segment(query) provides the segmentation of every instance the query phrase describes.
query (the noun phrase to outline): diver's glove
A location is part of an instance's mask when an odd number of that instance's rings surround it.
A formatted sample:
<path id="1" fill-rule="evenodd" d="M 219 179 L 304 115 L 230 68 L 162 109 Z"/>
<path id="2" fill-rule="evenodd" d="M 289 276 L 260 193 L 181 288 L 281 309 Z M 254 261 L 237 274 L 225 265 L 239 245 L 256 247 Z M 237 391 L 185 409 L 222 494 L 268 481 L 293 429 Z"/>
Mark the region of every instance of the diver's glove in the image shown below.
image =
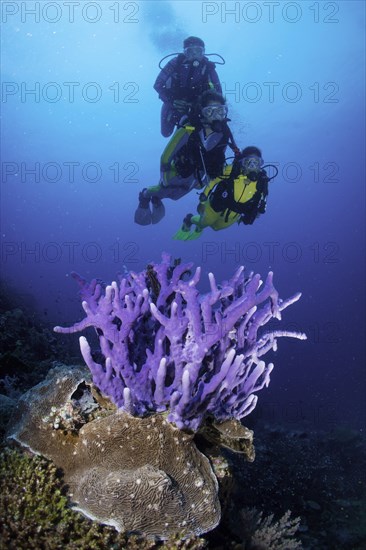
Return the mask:
<path id="1" fill-rule="evenodd" d="M 190 103 L 184 100 L 174 100 L 173 102 L 173 106 L 176 110 L 178 113 L 183 114 L 187 113 L 189 109 L 190 105 Z"/>
<path id="2" fill-rule="evenodd" d="M 258 211 L 261 215 L 262 214 L 266 212 L 266 199 L 262 197 L 258 205 Z"/>
<path id="3" fill-rule="evenodd" d="M 256 211 L 252 211 L 241 215 L 241 216 L 238 222 L 239 224 L 242 223 L 245 225 L 252 225 L 254 222 L 257 216 L 257 212 Z"/>

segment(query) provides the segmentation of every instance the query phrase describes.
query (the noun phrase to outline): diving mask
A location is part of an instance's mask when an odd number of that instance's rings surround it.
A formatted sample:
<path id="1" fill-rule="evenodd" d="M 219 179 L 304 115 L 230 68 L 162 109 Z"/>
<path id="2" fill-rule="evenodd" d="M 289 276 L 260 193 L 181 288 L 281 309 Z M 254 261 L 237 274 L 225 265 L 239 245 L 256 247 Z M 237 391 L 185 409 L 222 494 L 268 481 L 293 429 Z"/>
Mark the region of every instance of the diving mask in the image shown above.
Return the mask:
<path id="1" fill-rule="evenodd" d="M 189 61 L 191 61 L 195 60 L 200 61 L 203 57 L 205 49 L 201 46 L 189 46 L 185 48 L 184 49 L 184 54 Z"/>
<path id="2" fill-rule="evenodd" d="M 225 119 L 227 115 L 228 111 L 228 109 L 226 105 L 210 105 L 212 106 L 207 106 L 203 108 L 202 109 L 202 114 L 205 119 L 210 120 L 219 120 L 221 121 Z"/>
<path id="3" fill-rule="evenodd" d="M 248 174 L 249 173 L 258 173 L 263 165 L 263 160 L 262 158 L 255 155 L 250 155 L 252 156 L 244 157 L 241 161 L 241 165 L 244 172 Z"/>

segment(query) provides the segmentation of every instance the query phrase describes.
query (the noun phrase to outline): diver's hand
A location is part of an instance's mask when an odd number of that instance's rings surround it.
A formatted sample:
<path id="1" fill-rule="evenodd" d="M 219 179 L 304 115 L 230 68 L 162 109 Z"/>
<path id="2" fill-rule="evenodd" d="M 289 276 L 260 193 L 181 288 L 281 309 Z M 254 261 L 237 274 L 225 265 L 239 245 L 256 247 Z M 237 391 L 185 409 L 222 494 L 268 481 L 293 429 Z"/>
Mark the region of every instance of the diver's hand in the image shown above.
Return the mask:
<path id="1" fill-rule="evenodd" d="M 183 114 L 187 112 L 190 106 L 190 103 L 184 100 L 174 100 L 173 102 L 173 106 L 179 113 Z"/>

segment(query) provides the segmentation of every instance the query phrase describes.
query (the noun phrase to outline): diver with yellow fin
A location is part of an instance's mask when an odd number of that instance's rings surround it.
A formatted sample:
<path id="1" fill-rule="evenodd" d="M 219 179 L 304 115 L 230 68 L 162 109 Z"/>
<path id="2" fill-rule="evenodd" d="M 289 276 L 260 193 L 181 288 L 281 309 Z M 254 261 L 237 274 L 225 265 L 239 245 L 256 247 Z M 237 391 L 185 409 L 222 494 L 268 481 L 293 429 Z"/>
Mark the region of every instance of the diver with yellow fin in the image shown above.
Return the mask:
<path id="1" fill-rule="evenodd" d="M 197 208 L 198 215 L 189 214 L 184 218 L 182 228 L 172 237 L 177 240 L 193 240 L 199 238 L 204 228 L 209 227 L 216 231 L 224 229 L 235 223 L 253 224 L 255 219 L 266 211 L 266 204 L 268 193 L 268 182 L 278 175 L 278 169 L 272 165 L 264 165 L 261 151 L 257 147 L 251 146 L 245 148 L 235 159 L 233 163 L 225 167 L 222 175 L 210 181 L 200 195 L 200 202 Z M 275 175 L 269 178 L 265 169 L 271 166 L 275 169 Z"/>

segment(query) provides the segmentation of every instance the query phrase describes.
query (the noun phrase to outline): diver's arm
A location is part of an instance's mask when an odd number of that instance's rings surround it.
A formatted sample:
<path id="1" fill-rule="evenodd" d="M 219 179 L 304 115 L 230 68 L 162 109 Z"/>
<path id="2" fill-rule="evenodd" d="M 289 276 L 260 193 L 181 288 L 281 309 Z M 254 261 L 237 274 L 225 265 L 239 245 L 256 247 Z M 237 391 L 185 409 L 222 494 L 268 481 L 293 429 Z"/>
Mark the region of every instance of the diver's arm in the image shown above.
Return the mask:
<path id="1" fill-rule="evenodd" d="M 166 86 L 168 79 L 171 78 L 177 67 L 177 58 L 174 58 L 167 63 L 160 72 L 153 86 L 159 95 L 159 98 L 165 103 L 170 102 L 174 99 L 172 95 L 172 89 L 168 89 Z"/>
<path id="2" fill-rule="evenodd" d="M 222 94 L 222 87 L 217 73 L 214 64 L 210 65 L 209 74 L 209 85 L 210 89 L 213 89 L 219 93 Z"/>
<path id="3" fill-rule="evenodd" d="M 245 213 L 246 214 L 241 214 L 238 223 L 244 223 L 244 225 L 252 225 L 257 217 L 258 215 L 257 209 L 255 208 L 252 209 L 252 210 Z"/>
<path id="4" fill-rule="evenodd" d="M 241 215 L 239 223 L 241 222 L 247 225 L 253 224 L 256 219 L 262 214 L 266 212 L 266 201 L 268 194 L 268 177 L 265 171 L 263 169 L 259 175 L 258 180 L 256 185 L 257 189 L 251 200 L 246 203 L 248 207 L 247 211 Z"/>
<path id="5" fill-rule="evenodd" d="M 205 202 L 208 198 L 211 191 L 221 180 L 220 178 L 217 178 L 210 180 L 208 184 L 207 184 L 202 192 L 199 197 L 200 203 Z"/>

